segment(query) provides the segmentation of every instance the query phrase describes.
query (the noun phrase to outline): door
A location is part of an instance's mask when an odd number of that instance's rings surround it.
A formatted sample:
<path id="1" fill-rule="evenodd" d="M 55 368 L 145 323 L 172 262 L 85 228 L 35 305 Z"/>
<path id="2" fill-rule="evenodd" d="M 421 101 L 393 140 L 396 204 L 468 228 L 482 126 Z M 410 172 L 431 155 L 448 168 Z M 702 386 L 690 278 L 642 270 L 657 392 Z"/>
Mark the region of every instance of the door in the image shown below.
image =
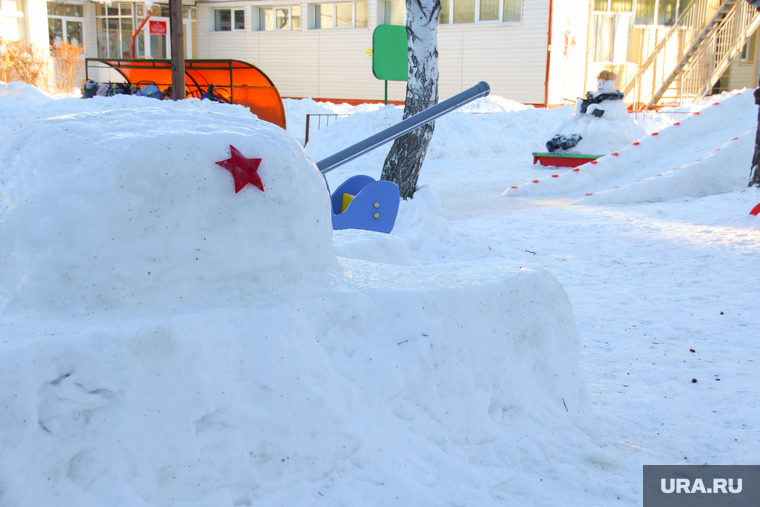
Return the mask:
<path id="1" fill-rule="evenodd" d="M 151 17 L 148 22 L 147 26 L 144 28 L 148 33 L 146 48 L 146 57 L 156 59 L 171 59 L 170 41 L 169 18 L 159 17 Z"/>

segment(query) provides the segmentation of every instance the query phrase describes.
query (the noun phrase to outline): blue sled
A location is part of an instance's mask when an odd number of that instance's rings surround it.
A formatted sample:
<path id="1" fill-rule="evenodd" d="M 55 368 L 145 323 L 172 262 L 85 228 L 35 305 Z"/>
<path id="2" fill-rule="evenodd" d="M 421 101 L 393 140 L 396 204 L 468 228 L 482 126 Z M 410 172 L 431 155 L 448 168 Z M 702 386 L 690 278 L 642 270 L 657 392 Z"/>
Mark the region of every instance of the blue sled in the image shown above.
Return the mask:
<path id="1" fill-rule="evenodd" d="M 400 201 L 398 185 L 385 180 L 375 181 L 372 177 L 364 175 L 358 175 L 350 178 L 341 184 L 331 196 L 332 222 L 334 230 L 353 229 L 359 229 L 385 233 L 390 233 L 394 227 Z M 355 196 L 344 212 L 341 213 L 342 203 L 344 194 Z"/>

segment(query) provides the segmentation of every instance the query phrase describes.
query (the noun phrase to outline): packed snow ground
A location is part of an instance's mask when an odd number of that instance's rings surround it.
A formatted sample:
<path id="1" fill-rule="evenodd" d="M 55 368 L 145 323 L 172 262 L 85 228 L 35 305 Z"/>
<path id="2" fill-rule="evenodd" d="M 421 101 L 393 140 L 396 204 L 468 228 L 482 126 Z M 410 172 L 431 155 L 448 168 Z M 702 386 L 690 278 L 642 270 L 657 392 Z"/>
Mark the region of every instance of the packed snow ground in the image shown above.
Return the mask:
<path id="1" fill-rule="evenodd" d="M 239 263 L 258 263 L 224 221 L 193 214 L 192 221 L 213 227 L 219 249 L 184 242 L 182 217 L 168 217 L 164 265 L 209 261 L 206 279 L 235 290 L 183 303 L 142 295 L 150 309 L 107 303 L 108 310 L 52 307 L 32 312 L 20 293 L 10 297 L 0 315 L 2 346 L 0 504 L 29 505 L 640 505 L 642 464 L 757 464 L 760 454 L 755 306 L 757 285 L 750 276 L 760 250 L 760 221 L 747 213 L 760 199 L 760 191 L 745 188 L 757 111 L 745 92 L 693 106 L 702 114 L 665 129 L 663 118 L 644 128 L 655 135 L 577 172 L 532 165 L 532 155 L 571 111 L 567 107 L 545 112 L 493 97 L 439 120 L 415 199 L 402 204 L 392 237 L 341 231 L 333 236 L 341 267 L 336 271 L 324 248 L 315 247 L 302 280 L 295 259 L 315 241 L 270 231 L 253 219 L 232 226 L 271 235 L 275 245 L 297 249 L 285 262 L 288 282 L 267 280 L 265 292 L 254 290 Z M 79 174 L 95 178 L 107 148 L 134 194 L 136 210 L 154 211 L 156 181 L 144 154 L 164 157 L 169 144 L 196 168 L 226 157 L 227 136 L 254 149 L 243 108 L 190 101 L 174 104 L 138 98 L 48 100 L 24 86 L 0 84 L 0 160 L 19 169 L 32 160 L 34 169 L 21 180 L 5 172 L 0 183 L 5 201 L 20 188 L 44 189 L 45 203 L 62 217 L 27 203 L 3 211 L 3 235 L 11 224 L 23 250 L 54 246 L 42 260 L 94 246 L 118 255 L 92 238 L 103 235 L 71 220 L 67 205 L 87 219 L 81 202 L 90 184 L 69 180 L 63 198 L 54 191 L 57 150 L 89 156 Z M 317 161 L 401 119 L 399 107 L 367 107 L 313 135 L 306 150 Z M 229 217 L 266 207 L 250 186 L 239 195 L 247 202 L 229 208 L 222 194 L 180 179 L 182 165 L 173 171 L 166 197 L 201 196 Z M 314 230 L 320 246 L 326 234 L 305 223 L 319 196 L 287 205 L 289 218 L 266 215 L 274 227 Z M 378 176 L 386 147 L 328 174 L 332 189 L 353 173 Z M 113 275 L 76 255 L 69 262 L 75 276 L 140 282 L 129 270 Z M 297 118 L 314 108 L 349 111 L 307 101 L 286 101 L 289 129 L 299 139 Z M 150 238 L 124 226 L 120 248 L 150 254 Z M 198 144 L 191 118 L 225 116 L 218 129 Z M 109 191 L 95 201 L 116 228 L 119 191 Z M 39 233 L 62 229 L 84 240 L 83 245 Z M 131 125 L 116 136 L 107 122 L 128 117 Z M 531 340 L 515 342 L 509 332 L 533 331 Z M 57 139 L 53 131 L 77 125 L 69 139 Z M 287 188 L 271 188 L 275 199 L 289 199 Z M 219 167 L 211 181 L 232 184 Z M 132 153 L 126 148 L 137 138 L 148 145 Z M 295 180 L 310 177 L 306 167 L 294 173 Z M 664 172 L 680 166 L 679 181 Z"/>
<path id="2" fill-rule="evenodd" d="M 491 123 L 472 141 L 462 134 L 470 130 L 455 112 L 439 123 L 420 181 L 422 202 L 403 203 L 397 231 L 408 242 L 414 263 L 437 263 L 449 258 L 464 259 L 492 256 L 540 263 L 559 278 L 571 299 L 584 341 L 582 362 L 590 381 L 596 423 L 607 422 L 599 427 L 615 463 L 608 467 L 625 477 L 633 491 L 638 491 L 643 464 L 749 464 L 758 462 L 757 364 L 757 322 L 751 317 L 758 298 L 755 280 L 746 276 L 760 251 L 760 221 L 747 213 L 760 201 L 760 190 L 746 188 L 757 120 L 751 90 L 710 98 L 687 109 L 698 114 L 676 120 L 666 115 L 649 118 L 642 125 L 649 135 L 634 145 L 621 147 L 617 157 L 606 157 L 577 171 L 533 165 L 531 151 L 542 151 L 543 136 L 570 114 L 569 108 L 529 111 L 530 119 L 522 120 L 518 111 L 507 120 L 495 115 L 479 115 L 479 121 Z M 327 155 L 343 135 L 363 136 L 346 119 L 311 137 L 309 152 Z M 385 153 L 377 153 L 367 167 L 340 168 L 327 176 L 331 184 L 363 170 L 376 176 Z M 483 148 L 478 156 L 460 156 L 456 148 L 467 140 Z M 580 505 L 613 505 L 612 498 L 598 495 Z M 405 218 L 414 212 L 416 224 L 427 220 L 426 227 L 411 228 Z M 442 208 L 441 215 L 420 213 L 419 207 Z M 438 155 L 450 141 L 454 147 L 452 157 Z M 376 118 L 366 118 L 365 125 L 373 125 Z M 501 127 L 509 120 L 514 128 Z"/>

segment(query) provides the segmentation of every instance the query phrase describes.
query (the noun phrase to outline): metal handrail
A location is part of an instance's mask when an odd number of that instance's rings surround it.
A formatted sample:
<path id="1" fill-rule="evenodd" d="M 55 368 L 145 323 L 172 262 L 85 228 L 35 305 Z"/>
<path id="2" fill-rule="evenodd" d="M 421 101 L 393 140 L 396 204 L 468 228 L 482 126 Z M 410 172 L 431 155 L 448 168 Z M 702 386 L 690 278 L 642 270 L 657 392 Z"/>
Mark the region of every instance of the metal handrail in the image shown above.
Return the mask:
<path id="1" fill-rule="evenodd" d="M 645 104 L 652 106 L 657 94 L 668 88 L 678 73 L 700 42 L 711 30 L 715 24 L 726 11 L 736 5 L 737 0 L 728 0 L 724 2 L 717 8 L 711 7 L 706 0 L 697 0 L 682 13 L 671 28 L 657 45 L 655 49 L 623 88 L 624 95 L 628 96 L 627 101 L 632 102 L 635 109 Z M 645 88 L 645 80 L 650 82 L 646 84 L 647 92 Z"/>
<path id="2" fill-rule="evenodd" d="M 326 117 L 325 123 L 326 123 L 325 127 L 329 126 L 330 118 L 343 118 L 348 116 L 352 113 L 323 113 L 319 114 L 307 114 L 306 116 L 305 135 L 304 146 L 308 143 L 309 139 L 311 118 L 316 116 L 318 119 L 317 131 L 321 129 L 322 118 Z"/>
<path id="3" fill-rule="evenodd" d="M 633 89 L 635 84 L 653 63 L 660 53 L 665 49 L 666 45 L 673 36 L 678 33 L 678 29 L 681 29 L 687 20 L 692 16 L 693 12 L 702 2 L 696 1 L 689 6 L 686 10 L 681 13 L 675 23 L 658 44 L 644 63 L 639 66 L 636 72 L 628 81 L 622 89 L 625 96 Z"/>
<path id="4" fill-rule="evenodd" d="M 682 86 L 684 93 L 698 100 L 706 95 L 720 76 L 725 72 L 733 58 L 741 51 L 746 39 L 760 24 L 760 13 L 746 2 L 740 2 L 731 10 L 717 27 L 705 39 L 682 74 Z"/>

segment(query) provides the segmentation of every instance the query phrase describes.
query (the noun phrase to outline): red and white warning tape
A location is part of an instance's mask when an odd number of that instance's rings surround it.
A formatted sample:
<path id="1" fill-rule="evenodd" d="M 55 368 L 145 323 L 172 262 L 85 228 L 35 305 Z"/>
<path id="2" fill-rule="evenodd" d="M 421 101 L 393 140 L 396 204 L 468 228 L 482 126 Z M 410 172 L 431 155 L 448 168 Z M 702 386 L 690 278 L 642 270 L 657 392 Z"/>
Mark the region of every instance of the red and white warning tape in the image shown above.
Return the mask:
<path id="1" fill-rule="evenodd" d="M 614 157 L 621 156 L 617 151 L 609 154 Z M 756 214 L 760 213 L 760 203 L 754 210 Z M 632 143 L 633 146 L 640 146 L 641 142 L 637 141 Z M 588 163 L 594 165 L 598 164 L 597 160 L 593 160 Z M 681 126 L 681 122 L 675 122 L 672 126 Z M 659 132 L 653 132 L 650 136 L 659 136 Z M 551 178 L 559 178 L 560 174 L 553 174 Z M 571 171 L 578 173 L 581 168 L 575 168 Z M 692 115 L 700 115 L 700 111 L 692 112 Z M 541 181 L 536 179 L 531 182 L 537 184 Z M 712 104 L 714 107 L 721 104 L 717 102 Z M 510 186 L 511 189 L 517 189 L 519 186 Z M 585 195 L 586 196 L 591 196 L 595 194 L 592 192 Z M 672 169 L 674 171 L 680 169 L 680 166 Z M 740 139 L 736 137 L 730 140 L 733 141 Z M 663 174 L 658 174 L 652 177 L 659 177 Z M 720 148 L 718 148 L 712 152 L 720 151 Z M 619 188 L 619 186 L 611 188 L 614 189 Z M 697 162 L 702 161 L 702 159 L 698 159 Z M 637 180 L 636 183 L 638 183 L 642 180 Z M 753 127 L 757 129 L 757 126 Z"/>

